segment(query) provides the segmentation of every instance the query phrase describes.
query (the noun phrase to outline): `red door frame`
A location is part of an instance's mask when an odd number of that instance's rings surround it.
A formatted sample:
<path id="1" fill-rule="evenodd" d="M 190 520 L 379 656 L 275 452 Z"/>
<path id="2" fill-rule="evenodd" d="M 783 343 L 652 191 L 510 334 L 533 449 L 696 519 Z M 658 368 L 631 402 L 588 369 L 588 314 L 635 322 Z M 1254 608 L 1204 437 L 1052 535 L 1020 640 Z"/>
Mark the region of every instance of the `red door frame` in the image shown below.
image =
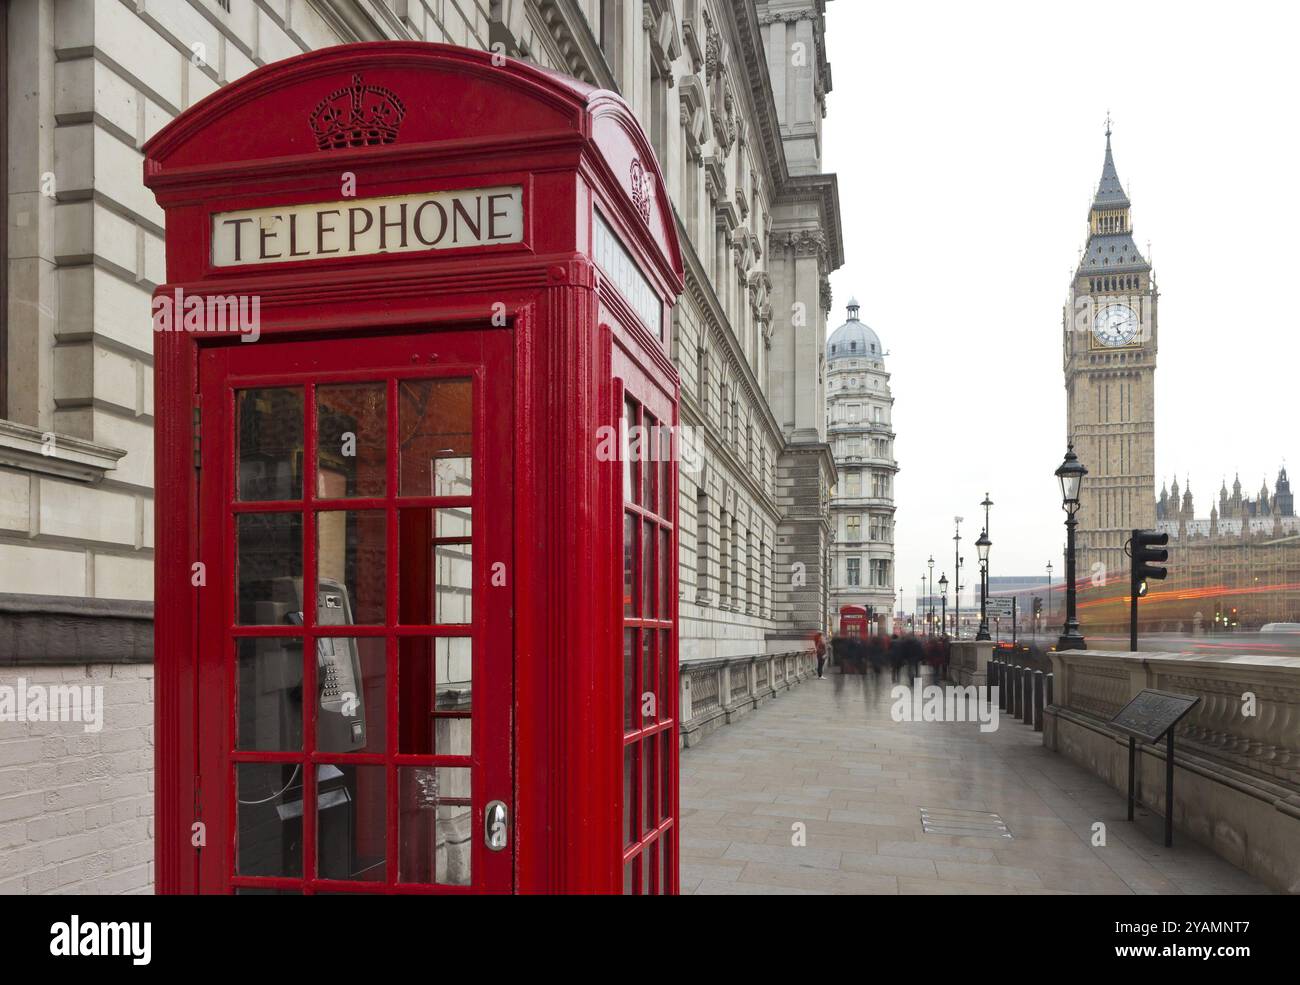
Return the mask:
<path id="1" fill-rule="evenodd" d="M 641 348 L 613 314 L 606 314 L 610 322 L 601 326 L 611 353 L 611 371 L 616 382 L 611 417 L 625 420 L 629 400 L 640 410 L 642 427 L 650 413 L 658 426 L 671 428 L 670 445 L 654 449 L 673 453 L 659 474 L 655 499 L 668 506 L 647 505 L 643 490 L 657 486 L 644 480 L 643 471 L 659 465 L 658 454 L 643 455 L 629 463 L 636 495 L 629 500 L 621 493 L 613 497 L 613 529 L 622 530 L 625 515 L 638 517 L 631 615 L 621 577 L 616 585 L 623 630 L 636 640 L 634 694 L 654 693 L 654 715 L 642 715 L 642 708 L 628 709 L 627 685 L 623 686 L 622 753 L 632 755 L 632 783 L 623 776 L 627 762 L 619 762 L 619 778 L 626 799 L 629 788 L 636 806 L 633 812 L 624 811 L 620 855 L 623 863 L 622 886 L 624 894 L 675 895 L 679 890 L 679 801 L 678 776 L 680 695 L 678 645 L 679 470 L 681 443 L 677 382 L 646 366 Z M 656 528 L 654 585 L 646 589 L 643 538 L 646 527 Z M 648 633 L 654 637 L 652 648 L 645 647 L 643 636 Z M 618 564 L 623 565 L 624 540 L 620 538 Z M 653 671 L 647 676 L 645 661 L 653 659 Z M 619 648 L 626 664 L 629 655 L 625 644 Z M 639 607 L 649 604 L 653 611 L 647 614 Z"/>
<path id="2" fill-rule="evenodd" d="M 469 506 L 473 512 L 473 697 L 471 754 L 468 758 L 415 756 L 399 752 L 399 664 L 395 639 L 386 646 L 385 751 L 376 753 L 310 753 L 310 764 L 385 765 L 385 836 L 387 871 L 384 883 L 314 883 L 316 827 L 305 822 L 303 878 L 236 878 L 234 884 L 251 887 L 403 892 L 464 893 L 461 887 L 396 882 L 399 814 L 397 768 L 415 766 L 471 767 L 474 776 L 472 832 L 484 830 L 483 804 L 502 799 L 515 815 L 510 745 L 492 739 L 513 734 L 511 598 L 508 585 L 494 585 L 490 574 L 496 560 L 513 567 L 513 408 L 511 378 L 514 357 L 508 330 L 468 326 L 431 333 L 357 337 L 340 334 L 326 340 L 208 347 L 200 356 L 200 394 L 205 409 L 202 424 L 205 471 L 200 475 L 200 545 L 215 592 L 200 606 L 199 674 L 204 699 L 197 711 L 200 734 L 222 737 L 199 748 L 208 849 L 200 853 L 200 889 L 229 892 L 234 871 L 236 806 L 230 778 L 235 726 L 233 638 L 297 635 L 266 626 L 238 626 L 234 610 L 235 541 L 231 505 L 235 499 L 235 390 L 251 387 L 302 386 L 353 381 L 387 380 L 387 476 L 385 497 L 330 500 L 316 495 L 312 483 L 316 435 L 314 402 L 304 399 L 304 498 L 235 508 L 240 513 L 303 512 L 303 570 L 315 571 L 314 509 L 395 510 L 399 507 L 398 458 L 392 439 L 398 421 L 397 382 L 403 379 L 470 378 L 473 382 L 473 484 L 471 497 L 437 498 L 436 506 Z M 360 637 L 461 636 L 455 629 L 402 624 L 398 618 L 401 551 L 396 515 L 387 521 L 385 624 L 350 627 L 346 635 Z M 478 837 L 473 838 L 471 876 L 475 889 L 501 892 L 513 889 L 513 837 L 502 852 L 489 852 Z M 243 751 L 241 763 L 298 762 L 303 756 Z M 316 702 L 303 702 L 303 736 L 315 735 Z M 315 803 L 315 769 L 303 771 L 303 803 Z M 304 694 L 316 692 L 314 660 L 305 661 Z M 434 507 L 435 497 L 403 497 L 401 508 Z M 312 628 L 311 606 L 303 609 Z"/>
<path id="3" fill-rule="evenodd" d="M 514 402 L 514 560 L 508 575 L 514 630 L 514 733 L 498 737 L 510 747 L 514 776 L 514 890 L 617 892 L 621 886 L 621 608 L 621 527 L 606 521 L 621 514 L 621 464 L 596 461 L 599 427 L 617 423 L 619 385 L 613 376 L 612 338 L 669 399 L 675 424 L 678 380 L 670 358 L 672 306 L 684 280 L 672 208 L 649 142 L 621 98 L 536 67 L 452 46 L 386 41 L 324 49 L 258 69 L 185 112 L 146 144 L 145 179 L 167 212 L 167 280 L 155 296 L 254 295 L 261 301 L 261 334 L 266 341 L 352 339 L 359 345 L 386 331 L 418 325 L 421 341 L 489 319 L 510 335 Z M 156 426 L 156 885 L 161 893 L 199 890 L 194 824 L 210 809 L 195 781 L 201 752 L 214 738 L 200 731 L 197 712 L 205 684 L 196 661 L 206 595 L 189 580 L 211 521 L 199 500 L 195 414 L 201 349 L 228 339 L 185 330 L 155 334 Z M 522 188 L 523 236 L 516 244 L 230 267 L 214 266 L 209 244 L 213 213 L 340 200 L 340 175 L 352 175 L 362 198 L 511 184 Z M 305 127 L 313 106 L 358 76 L 405 99 L 406 113 L 397 137 L 379 145 L 320 150 Z M 597 206 L 661 308 L 657 324 L 642 323 L 648 308 L 624 302 L 627 271 L 603 271 L 592 258 L 592 218 Z M 621 324 L 604 330 L 598 313 L 603 304 Z M 672 658 L 676 658 L 676 604 L 673 600 Z"/>

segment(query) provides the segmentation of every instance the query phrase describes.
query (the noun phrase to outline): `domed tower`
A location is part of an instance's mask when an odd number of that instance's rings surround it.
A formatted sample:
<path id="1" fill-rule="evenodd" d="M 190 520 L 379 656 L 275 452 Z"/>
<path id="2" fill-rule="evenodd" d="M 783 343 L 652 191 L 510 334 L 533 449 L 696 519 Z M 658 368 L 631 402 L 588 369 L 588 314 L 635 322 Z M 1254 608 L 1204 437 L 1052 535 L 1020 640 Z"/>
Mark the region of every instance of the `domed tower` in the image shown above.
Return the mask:
<path id="1" fill-rule="evenodd" d="M 827 344 L 827 434 L 836 462 L 836 484 L 830 505 L 835 544 L 832 549 L 833 576 L 831 594 L 833 617 L 838 628 L 838 613 L 846 606 L 870 606 L 874 632 L 891 632 L 895 600 L 894 543 L 894 477 L 897 472 L 892 425 L 892 396 L 881 343 L 875 331 L 859 319 L 859 303 L 851 298 L 847 307 L 847 320 L 831 334 Z"/>

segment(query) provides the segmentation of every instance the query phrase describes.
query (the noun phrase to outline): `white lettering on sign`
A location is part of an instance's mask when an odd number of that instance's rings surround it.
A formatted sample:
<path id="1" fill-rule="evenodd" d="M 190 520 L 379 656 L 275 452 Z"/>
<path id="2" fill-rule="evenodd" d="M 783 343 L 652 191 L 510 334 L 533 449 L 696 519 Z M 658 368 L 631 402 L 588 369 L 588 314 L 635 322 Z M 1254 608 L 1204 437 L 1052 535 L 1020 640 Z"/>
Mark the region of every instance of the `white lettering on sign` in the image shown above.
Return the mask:
<path id="1" fill-rule="evenodd" d="M 506 186 L 277 207 L 213 214 L 211 255 L 213 266 L 292 262 L 332 256 L 353 256 L 451 249 L 522 242 L 524 224 L 521 186 Z"/>
<path id="2" fill-rule="evenodd" d="M 654 335 L 662 340 L 662 300 L 612 229 L 598 212 L 596 211 L 593 234 L 593 256 L 597 263 L 611 280 L 616 288 Z"/>

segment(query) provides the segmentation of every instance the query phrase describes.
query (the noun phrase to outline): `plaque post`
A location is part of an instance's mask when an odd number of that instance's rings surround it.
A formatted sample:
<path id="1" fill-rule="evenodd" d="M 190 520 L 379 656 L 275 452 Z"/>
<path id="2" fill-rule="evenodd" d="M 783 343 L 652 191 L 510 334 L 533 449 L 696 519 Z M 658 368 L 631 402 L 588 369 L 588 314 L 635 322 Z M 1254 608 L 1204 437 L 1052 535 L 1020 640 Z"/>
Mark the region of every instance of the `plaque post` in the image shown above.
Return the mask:
<path id="1" fill-rule="evenodd" d="M 1179 694 L 1151 689 L 1142 689 L 1108 723 L 1129 737 L 1128 821 L 1133 821 L 1135 804 L 1136 739 L 1154 744 L 1164 737 L 1166 741 L 1166 778 L 1165 847 L 1172 847 L 1173 826 L 1174 732 L 1177 724 L 1200 700 L 1199 696 Z"/>
<path id="2" fill-rule="evenodd" d="M 1128 776 L 1128 801 L 1127 820 L 1133 821 L 1134 817 L 1135 797 L 1136 739 L 1130 734 L 1128 742 L 1129 757 Z"/>
<path id="3" fill-rule="evenodd" d="M 1165 824 L 1165 847 L 1171 847 L 1173 836 L 1173 791 L 1174 769 L 1174 729 L 1171 725 L 1166 734 L 1167 741 L 1166 760 L 1166 801 Z"/>

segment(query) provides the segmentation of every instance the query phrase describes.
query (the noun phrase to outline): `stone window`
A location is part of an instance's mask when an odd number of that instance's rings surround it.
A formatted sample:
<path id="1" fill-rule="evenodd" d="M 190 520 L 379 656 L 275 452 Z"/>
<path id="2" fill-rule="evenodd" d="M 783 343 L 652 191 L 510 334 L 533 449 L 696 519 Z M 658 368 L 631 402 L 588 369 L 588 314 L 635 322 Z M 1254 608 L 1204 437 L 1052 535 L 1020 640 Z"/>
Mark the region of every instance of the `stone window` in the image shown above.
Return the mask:
<path id="1" fill-rule="evenodd" d="M 846 585 L 854 587 L 861 585 L 861 559 L 856 557 L 851 557 L 846 559 Z"/>

